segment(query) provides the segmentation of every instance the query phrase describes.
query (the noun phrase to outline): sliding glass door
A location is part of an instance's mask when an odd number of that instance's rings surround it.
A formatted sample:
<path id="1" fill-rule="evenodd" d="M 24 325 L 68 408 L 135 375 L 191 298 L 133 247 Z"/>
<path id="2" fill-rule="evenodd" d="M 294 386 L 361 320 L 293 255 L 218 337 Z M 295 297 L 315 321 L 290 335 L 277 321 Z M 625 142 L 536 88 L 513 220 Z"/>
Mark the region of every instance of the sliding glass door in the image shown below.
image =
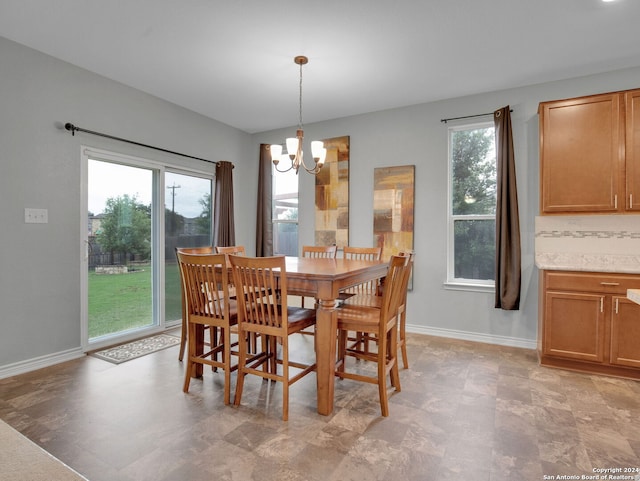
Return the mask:
<path id="1" fill-rule="evenodd" d="M 181 306 L 180 281 L 175 251 L 175 247 L 198 247 L 211 245 L 212 219 L 211 201 L 212 197 L 212 179 L 185 173 L 171 172 L 165 172 L 165 179 L 165 277 L 165 318 L 168 325 L 179 323 L 182 317 Z"/>
<path id="2" fill-rule="evenodd" d="M 87 246 L 88 304 L 88 344 L 103 341 L 107 342 L 125 333 L 139 332 L 158 326 L 159 321 L 154 304 L 154 256 L 153 207 L 154 179 L 158 177 L 158 172 L 146 167 L 116 163 L 95 158 L 88 158 L 88 232 Z"/>
<path id="3" fill-rule="evenodd" d="M 136 338 L 162 330 L 167 326 L 181 321 L 181 299 L 179 278 L 175 257 L 175 247 L 211 245 L 211 204 L 212 174 L 188 171 L 142 159 L 133 158 L 107 152 L 84 149 L 83 154 L 83 177 L 86 190 L 82 236 L 83 255 L 82 304 L 83 347 L 87 351 Z"/>

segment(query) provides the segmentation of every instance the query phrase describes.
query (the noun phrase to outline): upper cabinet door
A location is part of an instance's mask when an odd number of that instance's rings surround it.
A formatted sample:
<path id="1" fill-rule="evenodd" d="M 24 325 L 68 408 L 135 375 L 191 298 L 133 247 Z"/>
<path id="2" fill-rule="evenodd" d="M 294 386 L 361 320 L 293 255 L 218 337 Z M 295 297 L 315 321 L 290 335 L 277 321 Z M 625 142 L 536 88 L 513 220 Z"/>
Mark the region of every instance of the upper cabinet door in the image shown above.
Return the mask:
<path id="1" fill-rule="evenodd" d="M 541 103 L 539 108 L 540 120 L 541 186 L 541 213 L 614 213 L 624 210 L 625 202 L 619 195 L 619 187 L 624 169 L 623 95 L 617 93 Z"/>
<path id="2" fill-rule="evenodd" d="M 640 90 L 625 91 L 626 121 L 626 207 L 628 211 L 640 211 Z"/>

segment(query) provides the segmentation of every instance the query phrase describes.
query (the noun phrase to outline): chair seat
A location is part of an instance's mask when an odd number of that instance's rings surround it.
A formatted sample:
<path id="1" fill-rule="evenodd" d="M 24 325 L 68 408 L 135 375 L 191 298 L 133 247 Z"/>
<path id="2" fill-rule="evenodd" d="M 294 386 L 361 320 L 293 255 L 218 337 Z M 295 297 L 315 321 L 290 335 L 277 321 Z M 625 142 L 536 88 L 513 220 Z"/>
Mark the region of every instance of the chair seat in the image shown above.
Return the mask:
<path id="1" fill-rule="evenodd" d="M 375 308 L 380 309 L 382 305 L 382 296 L 375 295 L 371 294 L 357 294 L 352 296 L 347 299 L 342 303 L 342 307 L 356 306 L 371 307 Z"/>
<path id="2" fill-rule="evenodd" d="M 230 321 L 234 321 L 237 322 L 237 303 L 235 299 L 229 299 L 228 301 L 229 307 L 229 311 Z M 215 314 L 215 310 L 213 307 L 213 302 L 210 302 L 206 307 L 203 313 L 201 310 L 200 313 L 202 315 L 206 315 Z M 220 300 L 220 307 L 224 310 L 224 300 Z M 198 314 L 193 314 L 196 315 Z"/>
<path id="3" fill-rule="evenodd" d="M 299 307 L 291 307 L 287 306 L 287 317 L 290 330 L 300 330 L 315 324 L 316 318 L 316 313 L 314 309 L 303 308 Z"/>

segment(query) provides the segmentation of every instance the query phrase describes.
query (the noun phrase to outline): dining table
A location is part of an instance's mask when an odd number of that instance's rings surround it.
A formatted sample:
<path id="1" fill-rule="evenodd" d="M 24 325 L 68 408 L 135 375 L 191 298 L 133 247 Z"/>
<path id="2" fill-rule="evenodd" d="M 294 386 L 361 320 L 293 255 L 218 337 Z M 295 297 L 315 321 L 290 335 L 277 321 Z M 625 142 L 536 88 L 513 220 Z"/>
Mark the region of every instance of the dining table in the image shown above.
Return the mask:
<path id="1" fill-rule="evenodd" d="M 322 258 L 290 257 L 286 256 L 287 295 L 297 295 L 315 298 L 317 303 L 315 341 L 317 392 L 317 412 L 322 415 L 329 415 L 333 412 L 337 330 L 337 311 L 340 300 L 340 292 L 362 283 L 378 279 L 384 280 L 388 269 L 388 263 L 380 260 L 358 260 L 338 258 Z"/>
<path id="2" fill-rule="evenodd" d="M 337 333 L 337 310 L 340 302 L 340 293 L 346 289 L 370 281 L 381 279 L 381 286 L 388 271 L 388 262 L 377 260 L 360 260 L 337 258 L 324 258 L 292 257 L 286 256 L 287 295 L 311 297 L 316 299 L 315 353 L 316 357 L 317 403 L 317 412 L 322 415 L 329 415 L 333 412 Z M 196 355 L 202 354 L 204 347 L 204 326 L 196 325 L 195 350 Z M 193 377 L 202 377 L 202 365 L 197 365 L 192 374 Z M 281 274 L 275 271 L 276 277 Z"/>

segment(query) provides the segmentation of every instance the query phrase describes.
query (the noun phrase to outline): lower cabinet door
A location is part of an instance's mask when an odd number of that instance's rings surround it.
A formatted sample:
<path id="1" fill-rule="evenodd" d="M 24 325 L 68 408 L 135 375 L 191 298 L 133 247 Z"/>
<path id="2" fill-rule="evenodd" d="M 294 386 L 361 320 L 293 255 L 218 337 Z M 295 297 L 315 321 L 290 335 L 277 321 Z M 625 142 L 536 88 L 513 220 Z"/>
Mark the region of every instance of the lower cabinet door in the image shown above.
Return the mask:
<path id="1" fill-rule="evenodd" d="M 587 294 L 551 291 L 547 291 L 545 301 L 545 320 L 543 338 L 543 353 L 552 356 L 604 363 L 605 331 L 604 296 L 596 294 Z"/>
<path id="2" fill-rule="evenodd" d="M 610 364 L 640 368 L 640 305 L 636 304 L 625 297 L 614 296 L 612 301 L 611 332 L 611 345 Z"/>

